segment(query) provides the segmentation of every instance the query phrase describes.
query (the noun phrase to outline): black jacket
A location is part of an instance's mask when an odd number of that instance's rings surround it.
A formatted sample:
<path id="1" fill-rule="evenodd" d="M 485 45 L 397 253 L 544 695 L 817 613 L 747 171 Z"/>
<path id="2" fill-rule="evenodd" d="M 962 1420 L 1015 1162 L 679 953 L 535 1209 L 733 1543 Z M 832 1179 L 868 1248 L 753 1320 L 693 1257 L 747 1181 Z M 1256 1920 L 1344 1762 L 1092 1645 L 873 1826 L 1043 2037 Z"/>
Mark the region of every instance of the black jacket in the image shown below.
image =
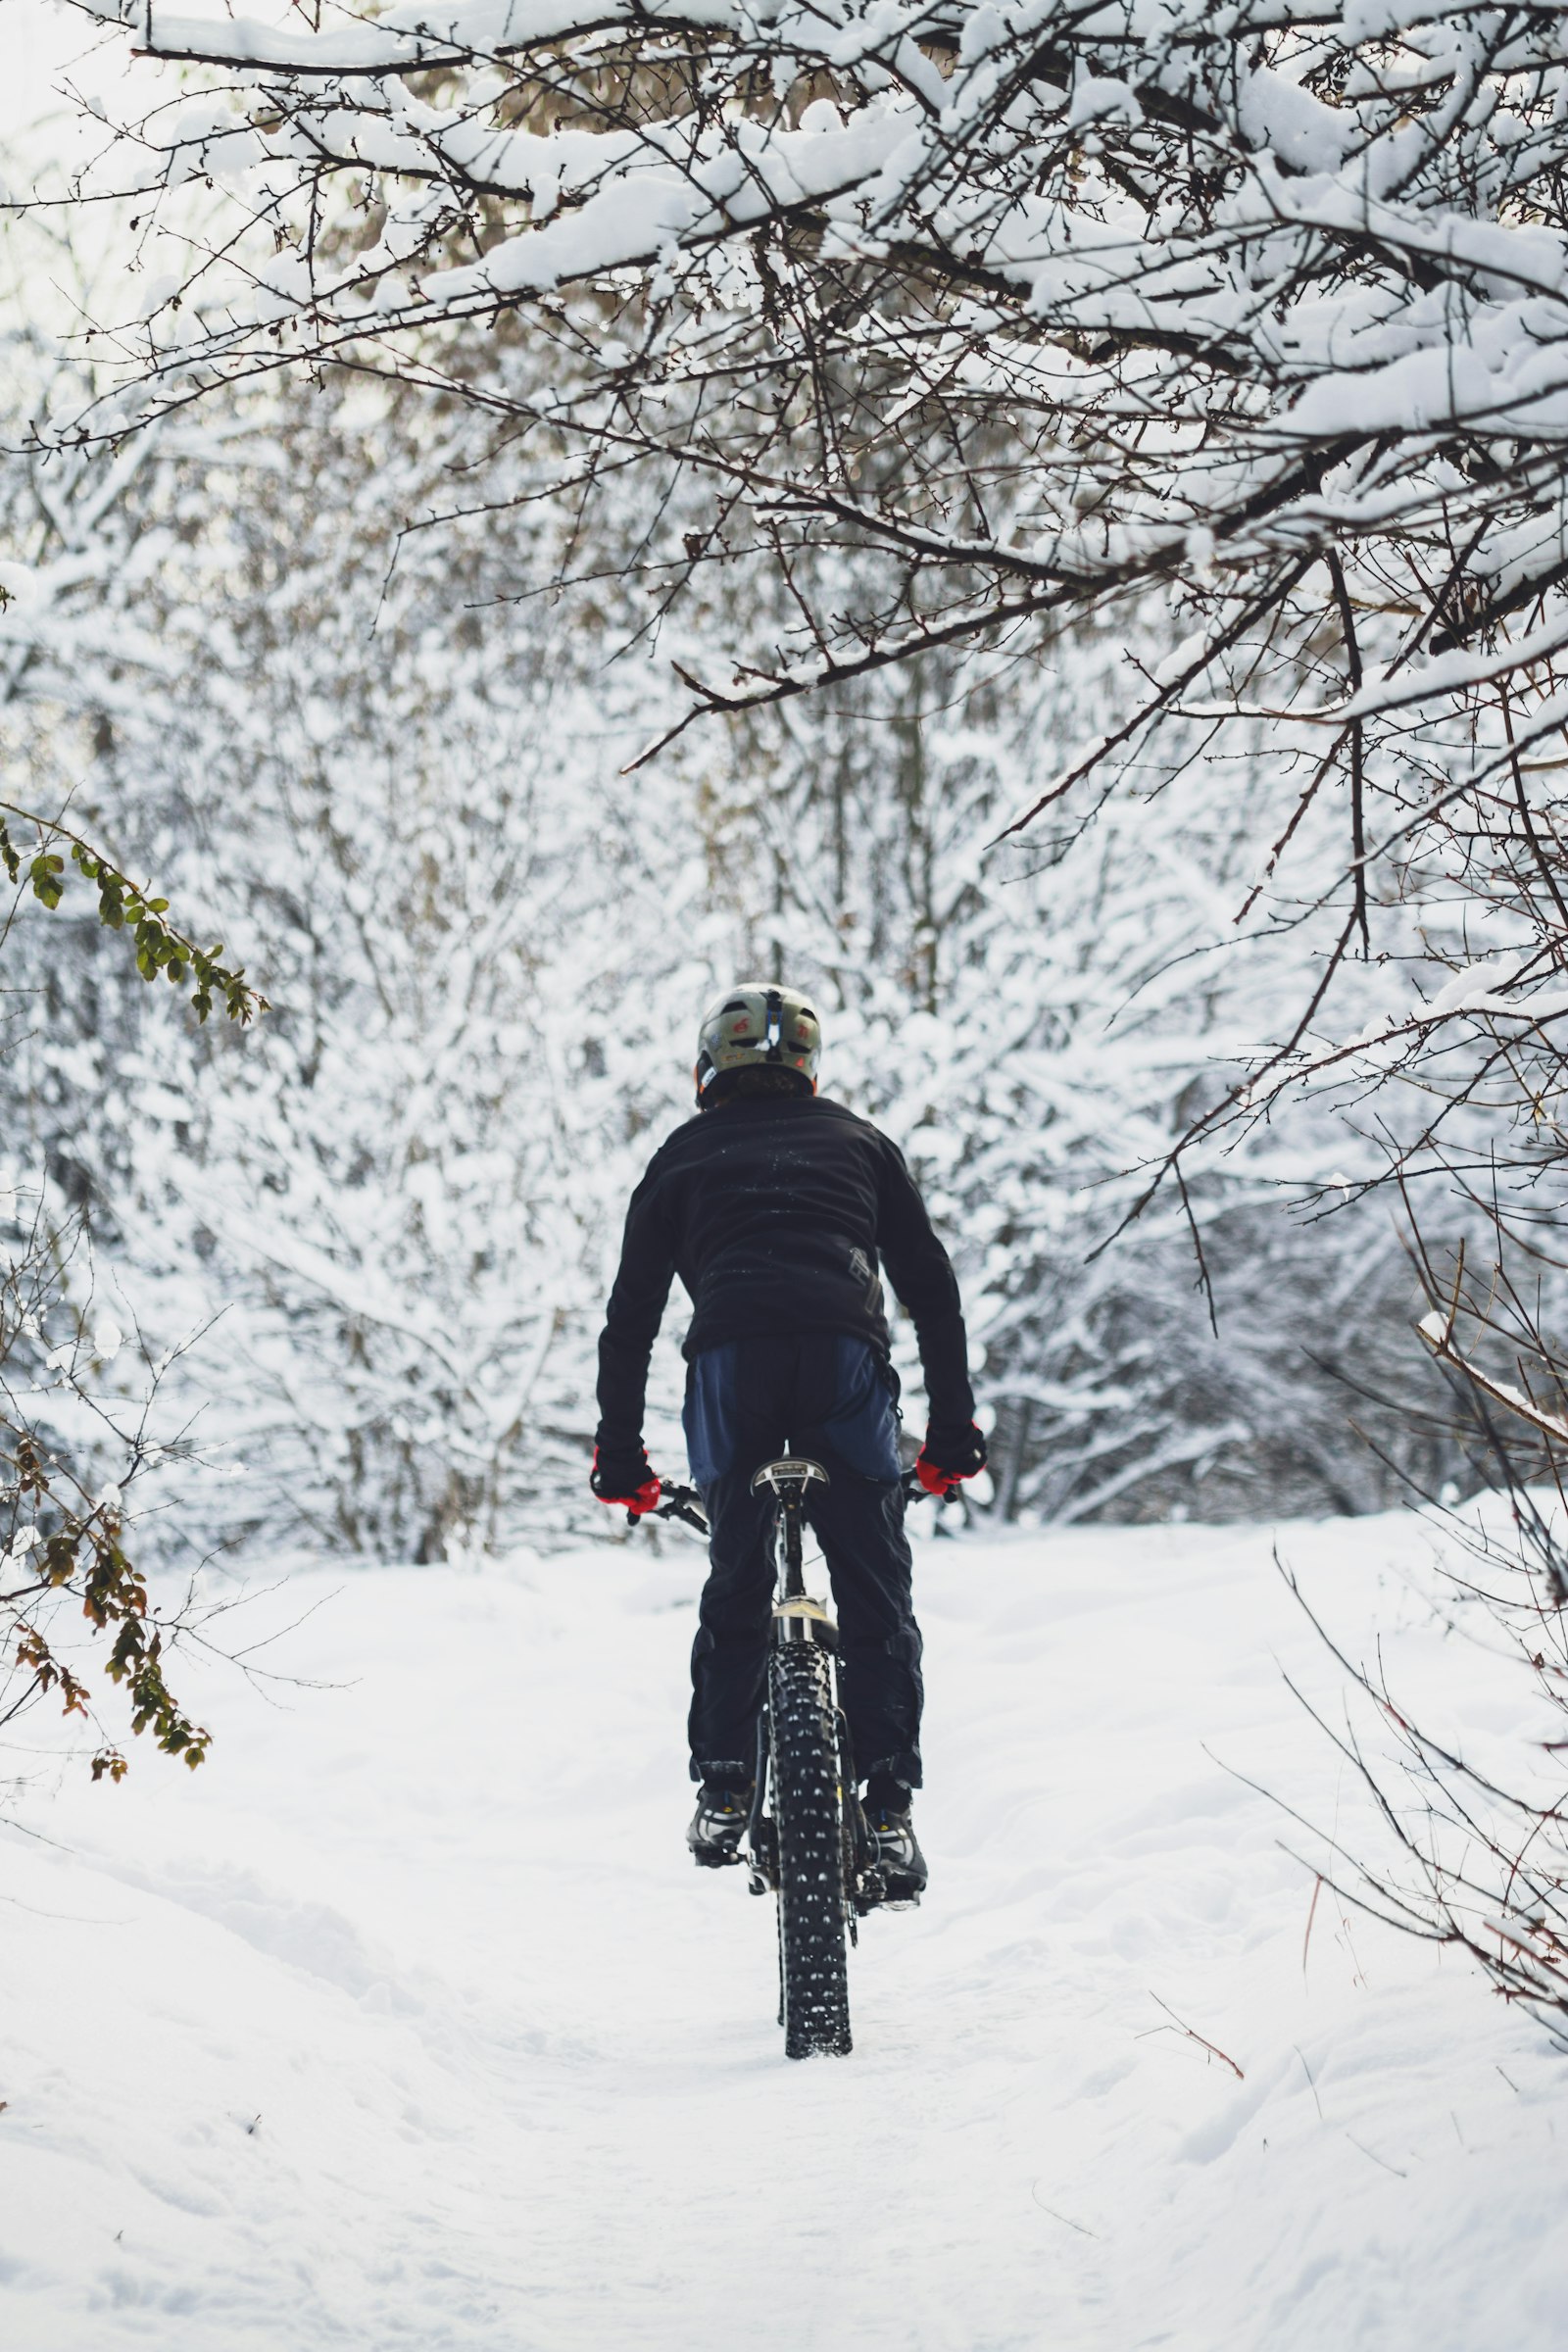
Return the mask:
<path id="1" fill-rule="evenodd" d="M 826 1331 L 863 1337 L 885 1355 L 889 1339 L 878 1261 L 913 1319 L 925 1373 L 932 1426 L 963 1429 L 974 1416 L 956 1278 L 899 1150 L 877 1130 L 835 1102 L 803 1097 L 735 1099 L 699 1114 L 675 1131 L 658 1151 L 629 1205 L 620 1263 L 600 1344 L 598 1446 L 605 1459 L 636 1452 L 640 1445 L 648 1363 L 674 1274 L 678 1275 L 695 1307 L 683 1349 L 688 1358 L 723 1341 L 752 1334 Z"/>

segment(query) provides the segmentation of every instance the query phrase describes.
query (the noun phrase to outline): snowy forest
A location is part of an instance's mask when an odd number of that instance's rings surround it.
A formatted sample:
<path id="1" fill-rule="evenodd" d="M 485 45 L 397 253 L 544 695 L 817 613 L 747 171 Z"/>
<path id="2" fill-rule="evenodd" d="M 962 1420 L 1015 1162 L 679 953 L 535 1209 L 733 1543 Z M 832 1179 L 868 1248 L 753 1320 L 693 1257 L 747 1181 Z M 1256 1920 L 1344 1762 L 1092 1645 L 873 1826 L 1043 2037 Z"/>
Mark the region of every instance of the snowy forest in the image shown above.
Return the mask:
<path id="1" fill-rule="evenodd" d="M 170 1538 L 203 1550 L 289 1540 L 413 1559 L 590 1525 L 591 1350 L 630 1183 L 686 1103 L 696 1011 L 737 971 L 793 977 L 826 1004 L 829 1090 L 893 1134 L 929 1191 L 962 1277 L 1003 1522 L 1359 1510 L 1468 1480 L 1412 1328 L 1422 1302 L 1389 1172 L 1410 1173 L 1439 1084 L 1448 1125 L 1419 1169 L 1436 1252 L 1467 1218 L 1434 1163 L 1513 1147 L 1527 1072 L 1464 1127 L 1479 1071 L 1546 1042 L 1522 1004 L 1510 1028 L 1442 1027 L 1455 992 L 1548 984 L 1559 916 L 1536 874 L 1479 870 L 1519 853 L 1501 739 L 1514 711 L 1550 856 L 1552 584 L 1562 530 L 1552 424 L 1526 467 L 1513 411 L 1417 431 L 1454 336 L 1539 348 L 1538 302 L 1456 258 L 1441 296 L 1382 242 L 1288 220 L 1278 192 L 1379 155 L 1422 237 L 1458 163 L 1445 32 L 1422 128 L 1397 129 L 1414 65 L 1352 64 L 1352 105 L 1320 94 L 1358 55 L 1316 32 L 1214 105 L 1257 114 L 1234 184 L 1182 195 L 1125 247 L 1119 153 L 1154 174 L 1198 134 L 1147 110 L 1094 42 L 1014 89 L 1003 19 L 952 40 L 935 17 L 920 72 L 818 60 L 803 20 L 725 38 L 704 73 L 786 89 L 755 107 L 664 72 L 612 35 L 428 44 L 392 17 L 363 76 L 354 29 L 276 33 L 277 70 L 226 71 L 259 33 L 213 34 L 209 64 L 133 76 L 137 110 L 110 136 L 96 98 L 7 232 L 3 655 L 9 806 L 68 826 L 241 964 L 270 1008 L 258 1021 L 202 1023 L 149 991 L 75 874 L 52 913 L 22 889 L 6 943 L 5 1157 L 23 1215 L 74 1238 L 59 1311 L 78 1324 L 89 1294 L 159 1367 Z M 673 222 L 616 274 L 599 226 L 677 140 L 689 195 L 751 148 L 819 173 L 832 169 L 928 222 L 934 257 L 900 270 L 836 245 L 862 195 L 833 196 L 824 249 L 761 173 L 730 235 Z M 1465 152 L 1488 186 L 1531 188 L 1531 123 L 1557 84 L 1529 50 L 1478 81 Z M 974 222 L 929 160 L 885 164 L 886 127 L 945 121 L 933 92 L 974 123 Z M 1226 74 L 1237 29 L 1206 46 L 1175 31 L 1149 83 Z M 1368 379 L 1411 417 L 1348 437 L 1332 403 Z M 1048 289 L 1028 246 L 1059 220 L 1087 273 Z M 1221 310 L 1255 346 L 1256 387 L 1204 347 Z M 945 255 L 997 253 L 981 292 L 946 289 Z M 669 1452 L 680 1367 L 667 1335 L 655 1386 Z M 1149 308 L 1185 322 L 1172 342 L 1113 323 Z M 1034 351 L 1022 323 L 1051 301 L 1070 317 Z M 138 48 L 208 55 L 189 23 Z"/>
<path id="2" fill-rule="evenodd" d="M 165 1687 L 163 1644 L 255 1576 L 558 1559 L 624 1537 L 590 1493 L 596 1343 L 632 1186 L 691 1103 L 698 1016 L 742 976 L 809 989 L 825 1033 L 822 1086 L 904 1151 L 959 1274 L 990 1472 L 942 1512 L 936 1556 L 1060 1539 L 1147 1594 L 1195 1531 L 1410 1518 L 1449 1545 L 1428 1620 L 1509 1661 L 1516 1703 L 1459 1680 L 1408 1716 L 1332 1615 L 1311 1616 L 1314 1728 L 1379 1816 L 1347 1855 L 1294 1760 L 1283 1795 L 1334 1833 L 1303 1883 L 1400 1933 L 1461 1949 L 1506 2009 L 1568 2032 L 1568 1872 L 1558 1770 L 1568 1708 L 1568 1258 L 1561 1244 L 1568 1025 L 1568 39 L 1549 9 L 1331 0 L 0 0 L 25 65 L 0 132 L 0 1404 L 11 1707 L 84 1692 L 48 1611 L 66 1588 L 159 1746 L 201 1762 L 225 1686 Z M 653 1359 L 649 1455 L 682 1476 L 680 1316 L 671 1308 Z M 910 1458 L 925 1423 L 913 1332 L 894 1321 Z M 862 2340 L 921 2352 L 982 2342 L 936 2327 Z M 132 1742 L 105 1736 L 91 1769 L 118 1782 Z M 1340 2321 L 1303 2299 L 1300 2352 Z"/>

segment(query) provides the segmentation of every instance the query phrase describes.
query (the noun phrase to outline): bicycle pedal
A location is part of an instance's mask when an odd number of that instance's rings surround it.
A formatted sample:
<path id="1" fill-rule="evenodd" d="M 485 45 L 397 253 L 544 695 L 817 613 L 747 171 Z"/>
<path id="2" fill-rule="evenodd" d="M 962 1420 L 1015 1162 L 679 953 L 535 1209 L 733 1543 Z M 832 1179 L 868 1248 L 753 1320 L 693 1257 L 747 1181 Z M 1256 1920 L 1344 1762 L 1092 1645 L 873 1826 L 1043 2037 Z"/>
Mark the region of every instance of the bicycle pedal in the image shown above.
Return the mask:
<path id="1" fill-rule="evenodd" d="M 739 1865 L 743 1856 L 737 1851 L 710 1850 L 693 1850 L 693 1860 L 700 1869 L 716 1869 Z"/>

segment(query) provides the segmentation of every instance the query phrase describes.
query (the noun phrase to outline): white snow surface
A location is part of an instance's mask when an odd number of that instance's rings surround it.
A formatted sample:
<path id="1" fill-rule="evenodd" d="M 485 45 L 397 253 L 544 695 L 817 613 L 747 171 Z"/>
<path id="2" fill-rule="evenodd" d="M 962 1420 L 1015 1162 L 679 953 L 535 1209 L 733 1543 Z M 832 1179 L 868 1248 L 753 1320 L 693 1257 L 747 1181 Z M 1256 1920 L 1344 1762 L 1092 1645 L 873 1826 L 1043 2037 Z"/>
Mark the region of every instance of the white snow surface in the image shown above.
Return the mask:
<path id="1" fill-rule="evenodd" d="M 871 1920 L 853 1962 L 854 2057 L 789 2065 L 773 2021 L 773 1920 L 733 1873 L 699 1878 L 684 1855 L 683 1694 L 701 1552 L 680 1539 L 483 1568 L 299 1572 L 251 1614 L 304 1620 L 265 1659 L 312 1679 L 252 1689 L 222 1666 L 199 1677 L 219 1743 L 196 1777 L 140 1752 L 123 1787 L 95 1788 L 40 1760 L 1 1838 L 7 2028 L 0 2121 L 0 2333 L 9 2352 L 370 2348 L 500 2352 L 635 2346 L 642 2352 L 1102 2352 L 1545 2349 L 1559 2342 L 1568 2267 L 1554 2129 L 1568 2076 L 1538 2029 L 1497 2002 L 1468 1967 L 1320 1902 L 1307 1939 L 1312 1878 L 1281 1847 L 1291 1826 L 1243 1772 L 1366 1844 L 1372 1835 L 1332 1751 L 1285 1688 L 1284 1670 L 1332 1702 L 1337 1674 L 1272 1567 L 1270 1531 L 1168 1527 L 924 1544 L 917 1563 L 928 1680 L 927 1788 L 918 1811 L 933 1886 L 919 1913 Z M 1519 1737 L 1511 1685 L 1419 1602 L 1425 1530 L 1392 1518 L 1278 1530 L 1280 1549 L 1352 1651 L 1382 1628 L 1393 1681 L 1493 1740 Z M 1159 2004 L 1233 2059 L 1243 2078 L 1183 2034 Z"/>

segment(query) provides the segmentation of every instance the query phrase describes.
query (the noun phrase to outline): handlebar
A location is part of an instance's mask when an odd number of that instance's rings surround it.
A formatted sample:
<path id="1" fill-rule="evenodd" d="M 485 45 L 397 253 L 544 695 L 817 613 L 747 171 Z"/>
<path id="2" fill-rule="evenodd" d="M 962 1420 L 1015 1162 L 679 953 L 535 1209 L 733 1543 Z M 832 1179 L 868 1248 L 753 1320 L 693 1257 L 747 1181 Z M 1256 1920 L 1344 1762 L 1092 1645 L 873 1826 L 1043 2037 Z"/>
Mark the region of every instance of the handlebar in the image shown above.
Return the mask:
<path id="1" fill-rule="evenodd" d="M 693 1487 L 661 1480 L 661 1501 L 650 1513 L 627 1511 L 627 1526 L 634 1530 L 643 1517 L 682 1520 L 706 1538 L 710 1533 L 710 1522 L 699 1491 Z M 946 1500 L 933 1494 L 920 1482 L 912 1465 L 903 1473 L 900 1483 L 906 1501 Z"/>

